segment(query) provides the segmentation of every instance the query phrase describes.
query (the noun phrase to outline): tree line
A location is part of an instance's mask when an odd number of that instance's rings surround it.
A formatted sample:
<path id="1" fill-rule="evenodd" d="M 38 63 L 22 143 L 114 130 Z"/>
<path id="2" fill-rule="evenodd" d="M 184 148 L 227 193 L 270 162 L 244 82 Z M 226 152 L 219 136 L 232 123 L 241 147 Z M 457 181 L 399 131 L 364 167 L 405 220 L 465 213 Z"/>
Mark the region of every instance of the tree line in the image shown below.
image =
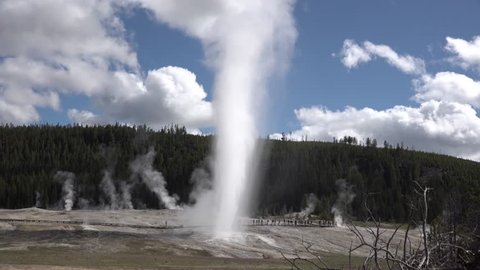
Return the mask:
<path id="1" fill-rule="evenodd" d="M 314 212 L 324 218 L 332 218 L 331 209 L 340 194 L 335 181 L 342 178 L 350 186 L 354 196 L 353 202 L 346 207 L 345 212 L 354 219 L 364 219 L 369 215 L 363 206 L 366 201 L 372 213 L 385 221 L 406 222 L 413 216 L 412 203 L 415 199 L 414 182 L 427 185 L 433 189 L 429 201 L 429 221 L 441 218 L 445 209 L 455 207 L 456 216 L 459 220 L 478 219 L 480 206 L 480 163 L 442 155 L 408 150 L 401 147 L 390 147 L 378 148 L 374 139 L 368 141 L 367 145 L 362 146 L 352 143 L 357 140 L 349 137 L 333 142 L 303 142 L 264 140 L 265 150 L 260 159 L 259 170 L 260 174 L 255 184 L 256 203 L 251 211 L 259 215 L 276 214 L 300 211 L 306 206 L 308 194 L 313 193 L 318 197 Z M 62 183 L 55 181 L 54 176 L 59 170 L 75 173 L 75 195 L 91 206 L 101 205 L 106 199 L 99 186 L 105 170 L 110 171 L 115 185 L 125 182 L 133 183 L 129 166 L 136 156 L 145 154 L 152 146 L 157 154 L 152 166 L 165 176 L 170 194 L 177 194 L 181 203 L 188 204 L 193 185 L 191 177 L 194 170 L 208 163 L 213 137 L 188 134 L 184 127 L 172 126 L 155 131 L 145 126 L 125 126 L 117 124 L 101 126 L 58 125 L 0 126 L 0 208 L 20 208 L 36 206 L 55 209 L 62 197 Z M 138 208 L 162 208 L 155 194 L 142 183 L 134 183 L 131 191 L 133 207 Z M 77 199 L 74 208 L 84 207 Z"/>

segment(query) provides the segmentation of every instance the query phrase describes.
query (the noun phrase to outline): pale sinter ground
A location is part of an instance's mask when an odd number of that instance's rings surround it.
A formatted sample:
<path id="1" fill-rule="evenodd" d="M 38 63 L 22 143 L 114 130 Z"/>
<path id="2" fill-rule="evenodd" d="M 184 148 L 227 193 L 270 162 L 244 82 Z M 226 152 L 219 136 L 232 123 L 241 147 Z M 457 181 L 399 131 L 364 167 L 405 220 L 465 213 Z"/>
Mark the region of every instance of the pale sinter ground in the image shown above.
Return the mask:
<path id="1" fill-rule="evenodd" d="M 90 253 L 95 255 L 102 254 L 114 255 L 121 254 L 152 253 L 152 256 L 211 258 L 260 259 L 268 259 L 278 262 L 282 262 L 282 253 L 289 256 L 296 254 L 306 258 L 311 257 L 302 246 L 302 240 L 311 243 L 313 251 L 326 257 L 348 256 L 349 248 L 357 242 L 355 236 L 348 228 L 336 227 L 264 226 L 242 226 L 245 232 L 234 234 L 230 239 L 216 239 L 207 227 L 185 226 L 181 210 L 95 210 L 53 211 L 33 208 L 14 210 L 0 210 L 0 219 L 31 220 L 39 220 L 45 222 L 12 222 L 0 221 L 0 255 L 21 253 L 26 255 L 37 250 L 58 249 Z M 415 230 L 409 233 L 411 241 L 414 245 L 420 241 L 420 232 Z M 364 257 L 368 255 L 368 249 L 358 249 L 352 255 L 356 257 Z M 400 231 L 391 243 L 396 244 L 402 243 L 404 234 Z M 383 229 L 383 238 L 388 239 L 394 229 Z M 56 223 L 60 221 L 75 222 L 75 224 Z M 148 228 L 148 226 L 165 227 L 167 229 Z M 251 225 L 251 221 L 244 219 L 243 223 Z M 53 262 L 52 265 L 64 265 Z M 110 225 L 94 225 L 101 223 Z M 8 269 L 21 269 L 19 268 L 4 268 Z"/>

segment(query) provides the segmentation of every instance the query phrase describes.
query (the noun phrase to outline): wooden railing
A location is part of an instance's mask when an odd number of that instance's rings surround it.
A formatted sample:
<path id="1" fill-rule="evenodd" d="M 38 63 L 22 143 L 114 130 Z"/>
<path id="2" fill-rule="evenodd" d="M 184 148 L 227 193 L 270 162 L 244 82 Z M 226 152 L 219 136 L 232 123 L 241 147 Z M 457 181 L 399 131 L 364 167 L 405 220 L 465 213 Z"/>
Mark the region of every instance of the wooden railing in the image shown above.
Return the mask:
<path id="1" fill-rule="evenodd" d="M 252 219 L 250 224 L 248 225 L 257 226 L 289 226 L 312 227 L 333 227 L 335 226 L 334 221 L 330 220 L 314 220 L 292 219 Z"/>

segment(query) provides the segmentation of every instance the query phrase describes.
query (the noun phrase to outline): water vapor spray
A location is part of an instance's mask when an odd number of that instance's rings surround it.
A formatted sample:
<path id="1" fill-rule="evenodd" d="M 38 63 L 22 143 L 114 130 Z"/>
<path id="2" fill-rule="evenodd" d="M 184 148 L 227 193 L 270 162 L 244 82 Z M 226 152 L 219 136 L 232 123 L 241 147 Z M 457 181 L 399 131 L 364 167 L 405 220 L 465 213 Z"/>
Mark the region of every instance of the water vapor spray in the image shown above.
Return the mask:
<path id="1" fill-rule="evenodd" d="M 159 201 L 168 209 L 181 209 L 177 204 L 177 199 L 176 195 L 170 196 L 166 187 L 166 182 L 161 172 L 155 170 L 152 165 L 156 154 L 152 147 L 147 154 L 137 157 L 130 165 L 130 169 L 134 175 L 138 175 L 141 179 L 151 191 L 155 193 Z"/>
<path id="2" fill-rule="evenodd" d="M 205 169 L 203 168 L 196 168 L 192 173 L 190 180 L 190 183 L 193 184 L 193 188 L 189 196 L 189 199 L 191 203 L 195 204 L 201 198 L 202 194 L 211 190 L 212 188 L 211 174 Z"/>
<path id="3" fill-rule="evenodd" d="M 61 171 L 59 171 L 55 174 L 54 179 L 59 182 L 63 183 L 62 190 L 62 197 L 64 204 L 64 209 L 67 211 L 71 211 L 72 208 L 75 200 L 74 183 L 75 175 L 71 172 Z"/>
<path id="4" fill-rule="evenodd" d="M 351 203 L 355 197 L 355 195 L 352 190 L 354 186 L 348 185 L 345 179 L 337 179 L 336 183 L 338 195 L 337 199 L 334 205 L 331 210 L 334 215 L 334 219 L 336 226 L 344 227 L 344 216 L 348 207 Z"/>
<path id="5" fill-rule="evenodd" d="M 210 45 L 210 53 L 214 62 L 217 73 L 215 85 L 215 102 L 217 135 L 216 140 L 215 152 L 214 181 L 215 189 L 219 197 L 219 207 L 216 228 L 217 236 L 229 235 L 235 228 L 235 222 L 238 215 L 243 211 L 248 198 L 245 192 L 254 176 L 253 170 L 256 150 L 258 106 L 264 92 L 268 78 L 276 67 L 275 60 L 282 56 L 278 53 L 287 53 L 295 37 L 295 32 L 291 15 L 292 1 L 236 1 L 230 3 L 232 9 L 231 13 L 221 19 L 221 25 L 217 25 L 221 34 L 214 38 Z"/>
<path id="6" fill-rule="evenodd" d="M 40 192 L 36 191 L 35 192 L 35 207 L 38 208 L 41 206 L 41 196 Z"/>
<path id="7" fill-rule="evenodd" d="M 133 209 L 133 207 L 131 195 L 131 191 L 132 185 L 122 181 L 120 185 L 121 193 L 121 207 L 124 209 Z"/>
<path id="8" fill-rule="evenodd" d="M 308 218 L 315 210 L 319 202 L 318 198 L 317 197 L 314 193 L 311 193 L 307 195 L 306 206 L 299 214 L 301 218 Z"/>
<path id="9" fill-rule="evenodd" d="M 192 186 L 192 190 L 189 195 L 189 203 L 194 207 L 185 207 L 184 212 L 185 220 L 187 225 L 206 226 L 212 226 L 212 211 L 214 203 L 213 198 L 213 182 L 211 170 L 213 165 L 213 161 L 209 156 L 201 165 L 193 171 L 189 182 Z"/>
<path id="10" fill-rule="evenodd" d="M 216 140 L 214 149 L 213 188 L 209 196 L 202 196 L 210 205 L 210 211 L 202 214 L 214 217 L 216 236 L 228 236 L 234 229 L 236 217 L 243 211 L 248 200 L 246 191 L 255 173 L 254 155 L 257 145 L 258 132 L 257 119 L 268 80 L 276 71 L 285 72 L 297 34 L 292 16 L 294 0 L 185 0 L 181 1 L 175 0 L 129 0 L 153 11 L 156 18 L 172 27 L 183 30 L 189 35 L 199 39 L 204 47 L 207 63 L 215 72 L 214 94 L 214 103 L 216 130 Z M 197 201 L 201 205 L 208 204 Z"/>
<path id="11" fill-rule="evenodd" d="M 116 193 L 116 189 L 111 176 L 111 172 L 105 169 L 104 174 L 104 175 L 100 184 L 100 186 L 105 195 L 108 197 L 110 205 L 110 209 L 118 209 L 119 207 L 118 201 L 118 197 Z"/>
<path id="12" fill-rule="evenodd" d="M 90 203 L 91 204 L 90 200 L 83 198 L 82 199 L 81 197 L 77 199 L 77 207 L 82 210 L 87 209 L 91 208 L 90 207 Z"/>

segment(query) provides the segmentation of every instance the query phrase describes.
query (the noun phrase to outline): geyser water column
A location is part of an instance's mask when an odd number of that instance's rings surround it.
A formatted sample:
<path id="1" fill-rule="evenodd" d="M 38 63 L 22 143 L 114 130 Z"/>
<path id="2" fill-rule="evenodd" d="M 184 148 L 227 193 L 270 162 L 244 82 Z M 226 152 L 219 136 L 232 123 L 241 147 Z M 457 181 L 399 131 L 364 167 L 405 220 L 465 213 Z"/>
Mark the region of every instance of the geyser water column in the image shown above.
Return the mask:
<path id="1" fill-rule="evenodd" d="M 214 169 L 214 188 L 219 200 L 219 207 L 215 229 L 216 235 L 220 237 L 228 236 L 235 229 L 236 219 L 238 215 L 244 208 L 249 197 L 246 192 L 254 174 L 254 154 L 260 153 L 255 149 L 258 136 L 257 129 L 257 116 L 266 85 L 266 81 L 276 67 L 277 60 L 289 53 L 290 47 L 296 36 L 291 15 L 292 1 L 269 0 L 271 1 L 231 1 L 231 12 L 224 18 L 221 26 L 224 30 L 215 45 L 218 50 L 215 63 L 216 73 L 214 106 L 215 110 L 216 126 L 215 162 Z"/>
<path id="2" fill-rule="evenodd" d="M 286 70 L 287 63 L 297 35 L 292 14 L 295 0 L 131 0 L 152 11 L 157 19 L 173 27 L 184 30 L 187 34 L 200 39 L 204 48 L 208 64 L 215 71 L 214 100 L 216 133 L 214 175 L 213 191 L 202 197 L 204 201 L 197 201 L 197 205 L 210 205 L 209 209 L 216 217 L 215 231 L 217 236 L 224 236 L 233 231 L 236 218 L 248 199 L 245 191 L 253 174 L 253 154 L 258 152 L 255 145 L 257 138 L 257 117 L 268 79 L 274 72 Z M 210 215 L 202 208 L 203 216 Z"/>
<path id="3" fill-rule="evenodd" d="M 259 81 L 257 70 L 261 64 L 257 62 L 261 51 L 261 44 L 247 33 L 237 33 L 237 42 L 233 38 L 231 46 L 237 45 L 237 50 L 230 50 L 225 53 L 224 66 L 217 74 L 215 103 L 216 121 L 216 136 L 214 174 L 214 183 L 215 191 L 219 197 L 219 207 L 216 226 L 216 236 L 224 236 L 229 234 L 234 228 L 236 217 L 248 198 L 245 193 L 251 174 L 253 155 L 255 148 L 257 134 L 255 118 L 254 93 L 255 85 L 261 89 L 262 86 Z M 252 43 L 258 43 L 253 46 L 245 46 L 245 42 L 249 42 L 250 39 Z M 248 51 L 236 52 L 243 50 L 244 45 Z"/>

